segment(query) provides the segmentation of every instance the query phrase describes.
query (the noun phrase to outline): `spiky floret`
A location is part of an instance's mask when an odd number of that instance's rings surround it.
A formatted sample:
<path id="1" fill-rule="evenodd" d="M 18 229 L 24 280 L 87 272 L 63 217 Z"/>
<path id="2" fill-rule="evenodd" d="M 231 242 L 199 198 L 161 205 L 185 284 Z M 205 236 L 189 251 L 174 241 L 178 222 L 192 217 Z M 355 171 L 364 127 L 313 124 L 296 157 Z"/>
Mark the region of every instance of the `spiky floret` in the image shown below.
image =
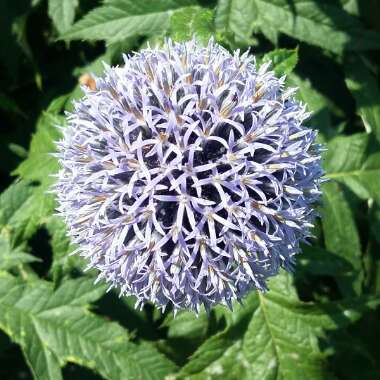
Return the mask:
<path id="1" fill-rule="evenodd" d="M 252 288 L 265 290 L 267 278 L 278 273 L 280 267 L 291 270 L 301 240 L 307 239 L 314 215 L 313 204 L 320 196 L 319 185 L 322 172 L 320 165 L 320 147 L 314 144 L 316 132 L 302 125 L 306 117 L 305 107 L 293 98 L 294 90 L 284 88 L 284 78 L 277 79 L 266 64 L 257 69 L 254 58 L 236 51 L 233 55 L 211 40 L 206 48 L 194 40 L 184 43 L 173 43 L 169 39 L 162 48 L 148 49 L 127 57 L 123 67 L 106 68 L 104 78 L 96 78 L 96 90 L 85 89 L 85 96 L 75 104 L 75 111 L 68 115 L 68 127 L 63 129 L 64 137 L 58 144 L 61 169 L 55 189 L 59 204 L 58 212 L 65 218 L 72 241 L 78 244 L 80 255 L 88 259 L 90 267 L 98 268 L 100 278 L 119 288 L 122 294 L 135 295 L 140 305 L 149 300 L 161 308 L 171 303 L 175 310 L 187 308 L 198 312 L 202 303 L 207 308 L 220 302 L 230 306 L 233 299 L 239 300 Z"/>

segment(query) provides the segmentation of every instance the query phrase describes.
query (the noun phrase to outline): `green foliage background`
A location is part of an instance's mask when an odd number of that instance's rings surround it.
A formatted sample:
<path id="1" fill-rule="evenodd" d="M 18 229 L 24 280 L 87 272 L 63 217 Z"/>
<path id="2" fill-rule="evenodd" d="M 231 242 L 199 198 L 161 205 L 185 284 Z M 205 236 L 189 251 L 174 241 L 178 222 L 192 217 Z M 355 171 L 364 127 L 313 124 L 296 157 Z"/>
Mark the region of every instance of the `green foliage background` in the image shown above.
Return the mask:
<path id="1" fill-rule="evenodd" d="M 251 379 L 256 380 L 287 379 L 380 379 L 379 321 L 380 287 L 380 112 L 379 72 L 380 68 L 380 2 L 373 0 L 102 0 L 1 0 L 0 5 L 0 191 L 0 378 L 49 380 L 72 379 L 167 379 Z M 66 238 L 64 224 L 54 214 L 55 200 L 47 191 L 57 170 L 57 162 L 50 154 L 59 135 L 55 125 L 65 125 L 64 111 L 72 108 L 72 100 L 81 96 L 78 78 L 83 74 L 102 73 L 102 61 L 112 64 L 121 63 L 121 54 L 159 43 L 167 36 L 177 40 L 185 40 L 194 36 L 205 43 L 212 35 L 228 49 L 250 49 L 260 63 L 271 59 L 273 70 L 279 75 L 287 74 L 287 84 L 299 87 L 298 97 L 314 112 L 307 124 L 320 130 L 319 140 L 328 146 L 323 163 L 330 182 L 323 186 L 324 195 L 312 245 L 303 247 L 294 276 L 283 273 L 269 282 L 270 290 L 267 294 L 251 293 L 243 307 L 237 304 L 233 313 L 222 307 L 215 308 L 209 316 L 202 312 L 199 318 L 183 311 L 174 319 L 170 310 L 162 315 L 149 304 L 142 310 L 135 310 L 133 298 L 119 298 L 116 291 L 107 292 L 104 284 L 94 285 L 95 272 L 83 272 L 84 263 L 76 257 L 67 255 L 74 249 Z"/>

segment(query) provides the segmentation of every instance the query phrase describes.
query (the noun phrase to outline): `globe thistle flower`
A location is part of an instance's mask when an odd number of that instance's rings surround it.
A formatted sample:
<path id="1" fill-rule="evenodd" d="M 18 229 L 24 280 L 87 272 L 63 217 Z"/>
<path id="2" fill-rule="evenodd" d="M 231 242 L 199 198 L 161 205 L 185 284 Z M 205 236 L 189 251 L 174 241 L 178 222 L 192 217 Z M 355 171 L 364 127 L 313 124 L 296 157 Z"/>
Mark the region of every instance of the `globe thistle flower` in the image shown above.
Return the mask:
<path id="1" fill-rule="evenodd" d="M 131 56 L 124 56 L 124 67 L 106 67 L 105 76 L 96 79 L 96 87 L 84 88 L 85 96 L 75 104 L 75 111 L 68 115 L 68 127 L 63 129 L 63 138 L 58 144 L 61 169 L 55 189 L 59 204 L 58 211 L 65 219 L 72 241 L 78 244 L 78 252 L 89 261 L 88 267 L 99 269 L 99 279 L 104 279 L 123 294 L 136 296 L 138 305 L 150 300 L 163 310 L 170 303 L 175 310 L 190 309 L 198 313 L 202 304 L 207 308 L 220 303 L 231 307 L 233 299 L 241 300 L 250 289 L 265 290 L 268 277 L 276 275 L 281 267 L 291 271 L 300 242 L 309 236 L 315 214 L 313 204 L 320 197 L 320 147 L 314 144 L 317 132 L 302 125 L 308 115 L 304 106 L 292 97 L 295 91 L 284 86 L 285 77 L 277 78 L 269 69 L 269 63 L 257 68 L 254 57 L 236 51 L 233 55 L 211 40 L 206 48 L 194 41 L 175 43 L 168 39 L 162 48 L 148 48 Z"/>

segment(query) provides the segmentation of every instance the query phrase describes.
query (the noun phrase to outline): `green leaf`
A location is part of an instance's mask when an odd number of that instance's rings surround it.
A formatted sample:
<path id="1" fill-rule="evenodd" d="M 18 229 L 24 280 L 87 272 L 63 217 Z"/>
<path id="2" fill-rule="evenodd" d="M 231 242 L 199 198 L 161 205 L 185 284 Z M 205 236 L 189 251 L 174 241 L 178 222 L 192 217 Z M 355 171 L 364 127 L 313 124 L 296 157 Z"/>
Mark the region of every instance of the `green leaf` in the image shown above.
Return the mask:
<path id="1" fill-rule="evenodd" d="M 165 376 L 174 371 L 175 367 L 172 363 L 147 343 L 137 344 L 130 342 L 127 331 L 114 322 L 110 322 L 93 314 L 87 309 L 86 304 L 96 301 L 104 292 L 104 286 L 97 287 L 92 284 L 92 280 L 82 279 L 65 281 L 63 285 L 55 291 L 49 282 L 38 280 L 29 283 L 1 272 L 0 277 L 0 328 L 6 332 L 22 349 L 35 378 L 39 380 L 52 380 L 61 379 L 60 367 L 69 361 L 92 369 L 107 379 L 142 379 L 153 380 L 164 379 Z"/>
<path id="2" fill-rule="evenodd" d="M 168 315 L 163 325 L 168 327 L 168 337 L 171 338 L 187 337 L 192 339 L 196 337 L 202 336 L 206 333 L 208 324 L 207 321 L 208 321 L 207 314 L 203 311 L 198 317 L 192 312 L 182 311 L 174 318 L 172 314 Z"/>
<path id="3" fill-rule="evenodd" d="M 169 339 L 186 339 L 190 341 L 197 341 L 203 339 L 206 335 L 208 327 L 208 316 L 205 312 L 201 312 L 197 317 L 193 312 L 183 311 L 174 317 L 173 314 L 169 314 L 163 324 L 163 326 L 168 328 L 167 335 Z"/>
<path id="4" fill-rule="evenodd" d="M 339 54 L 346 50 L 362 51 L 380 48 L 380 39 L 379 34 L 365 29 L 357 18 L 350 15 L 343 9 L 330 3 L 325 3 L 308 0 L 295 0 L 291 1 L 283 0 L 253 0 L 257 10 L 255 21 L 255 25 L 266 33 L 268 27 L 270 31 L 274 28 L 278 31 L 305 42 Z"/>
<path id="5" fill-rule="evenodd" d="M 253 22 L 256 16 L 256 12 L 257 12 L 255 4 L 253 0 L 219 0 L 216 8 L 215 23 L 216 31 L 222 35 L 226 35 L 227 39 L 234 38 L 249 44 L 253 31 Z"/>
<path id="6" fill-rule="evenodd" d="M 70 28 L 74 21 L 76 8 L 77 8 L 79 4 L 79 0 L 48 0 L 48 13 L 59 33 L 61 34 L 65 32 Z"/>
<path id="7" fill-rule="evenodd" d="M 13 173 L 18 175 L 25 179 L 36 181 L 43 183 L 52 183 L 51 175 L 56 173 L 58 170 L 58 160 L 50 154 L 56 152 L 55 142 L 61 136 L 57 126 L 63 126 L 65 122 L 64 117 L 53 113 L 44 112 L 39 119 L 37 124 L 36 131 L 32 138 L 29 151 L 28 158 L 19 165 Z"/>
<path id="8" fill-rule="evenodd" d="M 303 79 L 293 72 L 288 76 L 288 80 L 292 86 L 296 86 L 299 88 L 300 100 L 308 104 L 309 108 L 312 112 L 318 112 L 322 109 L 326 108 L 328 104 L 328 100 L 319 92 L 312 86 L 311 82 L 307 79 Z"/>
<path id="9" fill-rule="evenodd" d="M 326 176 L 331 179 L 341 182 L 347 186 L 358 196 L 363 199 L 373 198 L 380 204 L 380 152 L 371 153 L 369 150 L 369 136 L 364 133 L 359 133 L 348 136 L 339 136 L 329 142 L 327 151 L 324 157 L 325 161 Z"/>
<path id="10" fill-rule="evenodd" d="M 23 206 L 23 209 L 18 211 L 16 215 L 14 216 L 13 221 L 17 235 L 22 231 L 23 231 L 22 239 L 27 239 L 32 236 L 38 227 L 46 222 L 55 209 L 55 202 L 54 198 L 51 194 L 47 194 L 45 186 L 37 186 L 28 200 Z"/>
<path id="11" fill-rule="evenodd" d="M 12 185 L 8 190 L 6 197 L 12 199 L 11 204 L 15 203 L 11 210 L 7 205 L 4 207 L 10 209 L 5 212 L 13 214 L 7 223 L 13 230 L 15 234 L 15 240 L 25 240 L 32 236 L 39 226 L 46 222 L 54 210 L 55 206 L 54 196 L 48 192 L 54 180 L 51 176 L 58 171 L 58 160 L 52 155 L 56 150 L 55 141 L 59 139 L 60 133 L 57 126 L 64 126 L 64 117 L 50 112 L 44 112 L 38 120 L 36 131 L 32 138 L 29 151 L 28 156 L 16 169 L 13 173 L 18 175 L 24 179 L 18 184 Z M 31 184 L 30 181 L 39 181 L 39 186 Z M 17 193 L 21 188 L 21 195 L 26 197 L 21 198 Z M 2 203 L 7 204 L 7 199 Z M 0 199 L 0 210 L 2 208 Z M 22 206 L 18 203 L 21 202 Z"/>
<path id="12" fill-rule="evenodd" d="M 360 240 L 352 212 L 340 185 L 331 181 L 323 186 L 323 202 L 322 221 L 326 248 L 344 259 L 351 264 L 355 275 L 354 279 L 343 278 L 342 275 L 347 275 L 347 273 L 336 273 L 337 276 L 340 281 L 341 289 L 346 295 L 352 295 L 351 285 L 355 293 L 361 294 L 362 268 Z"/>
<path id="13" fill-rule="evenodd" d="M 40 261 L 38 258 L 25 252 L 22 246 L 13 248 L 11 242 L 7 236 L 3 236 L 6 234 L 2 234 L 0 237 L 0 270 L 8 270 L 19 265 L 33 262 Z"/>
<path id="14" fill-rule="evenodd" d="M 14 241 L 21 241 L 29 239 L 41 225 L 45 223 L 53 212 L 55 208 L 55 200 L 51 194 L 46 194 L 46 188 L 43 186 L 35 186 L 37 187 L 32 187 L 33 191 L 28 199 L 23 203 L 22 208 L 17 210 L 13 215 L 8 226 L 14 231 Z"/>
<path id="15" fill-rule="evenodd" d="M 357 108 L 357 113 L 359 114 L 368 133 L 373 132 L 379 142 L 380 140 L 380 91 L 375 77 L 371 73 L 361 58 L 357 56 L 350 56 L 345 65 L 346 81 L 347 86 L 356 100 Z"/>
<path id="16" fill-rule="evenodd" d="M 377 306 L 380 302 L 380 298 L 358 298 L 345 301 L 321 304 L 300 302 L 284 281 L 287 276 L 280 275 L 270 281 L 270 290 L 267 294 L 257 293 L 252 293 L 246 301 L 246 306 L 238 307 L 231 313 L 230 320 L 225 329 L 210 338 L 202 344 L 178 374 L 178 378 L 195 379 L 203 379 L 209 376 L 213 379 L 252 379 L 252 374 L 259 379 L 303 379 L 306 373 L 308 379 L 325 379 L 330 377 L 325 364 L 325 354 L 320 351 L 318 340 L 323 334 L 323 329 L 334 329 L 341 328 L 358 319 L 364 312 Z"/>
<path id="17" fill-rule="evenodd" d="M 62 219 L 57 216 L 51 216 L 46 223 L 46 227 L 51 237 L 51 241 L 50 242 L 53 254 L 53 261 L 50 269 L 54 282 L 59 282 L 65 275 L 69 275 L 76 271 L 82 271 L 84 268 L 85 260 L 77 255 L 69 255 L 74 251 L 75 247 L 71 243 L 67 233 L 66 227 Z"/>
<path id="18" fill-rule="evenodd" d="M 9 150 L 13 153 L 20 158 L 24 159 L 27 157 L 28 153 L 28 151 L 22 146 L 18 144 L 12 143 L 11 142 L 8 146 Z"/>
<path id="19" fill-rule="evenodd" d="M 298 49 L 276 49 L 264 55 L 260 63 L 264 63 L 270 61 L 272 62 L 271 68 L 277 76 L 287 75 L 291 73 L 294 69 L 298 61 Z"/>
<path id="20" fill-rule="evenodd" d="M 64 111 L 65 107 L 65 105 L 68 100 L 69 95 L 67 94 L 63 95 L 62 95 L 55 98 L 51 101 L 46 111 L 49 115 L 50 114 L 56 115 Z"/>
<path id="21" fill-rule="evenodd" d="M 214 11 L 197 6 L 192 6 L 179 9 L 173 13 L 170 19 L 170 25 L 169 36 L 176 41 L 184 41 L 192 39 L 194 37 L 205 45 L 214 33 L 213 26 L 213 21 Z"/>
<path id="22" fill-rule="evenodd" d="M 105 40 L 109 42 L 114 42 L 122 40 L 132 36 L 150 36 L 168 29 L 170 17 L 174 10 L 182 7 L 196 4 L 196 2 L 191 0 L 148 0 L 144 1 L 122 0 L 106 0 L 103 5 L 91 11 L 75 24 L 67 32 L 62 35 L 62 39 L 67 40 L 83 39 L 86 40 Z"/>
<path id="23" fill-rule="evenodd" d="M 292 72 L 287 78 L 288 84 L 299 88 L 298 92 L 296 93 L 296 97 L 307 105 L 309 111 L 312 112 L 311 119 L 307 123 L 312 127 L 320 131 L 319 139 L 323 141 L 331 137 L 334 132 L 331 127 L 331 117 L 328 109 L 329 101 L 311 85 L 310 80 L 301 79 L 299 76 Z"/>
<path id="24" fill-rule="evenodd" d="M 358 16 L 360 15 L 359 2 L 358 0 L 340 0 L 341 4 L 342 3 L 344 10 L 353 15 Z"/>
<path id="25" fill-rule="evenodd" d="M 201 379 L 205 375 L 219 375 L 223 374 L 227 379 L 228 377 L 220 363 L 222 362 L 224 353 L 236 343 L 240 343 L 252 316 L 253 311 L 257 306 L 257 296 L 253 294 L 245 300 L 245 306 L 239 306 L 235 307 L 233 313 L 230 317 L 226 328 L 212 336 L 202 344 L 190 358 L 188 363 L 179 371 L 178 378 L 180 379 L 184 378 L 189 379 Z M 225 314 L 225 310 L 221 311 Z M 237 357 L 236 364 L 238 364 Z M 243 375 L 241 378 L 244 379 Z"/>
<path id="26" fill-rule="evenodd" d="M 44 223 L 53 211 L 55 206 L 54 200 L 52 196 L 47 194 L 44 186 L 34 186 L 28 181 L 22 180 L 12 184 L 7 190 L 0 195 L 0 228 L 4 228 L 9 231 L 13 243 L 19 243 L 29 238 L 33 235 L 40 225 Z"/>
<path id="27" fill-rule="evenodd" d="M 17 215 L 18 211 L 22 209 L 24 204 L 29 198 L 32 195 L 33 189 L 27 181 L 20 180 L 22 181 L 17 181 L 10 185 L 4 192 L 0 194 L 0 226 L 12 225 L 13 218 Z"/>

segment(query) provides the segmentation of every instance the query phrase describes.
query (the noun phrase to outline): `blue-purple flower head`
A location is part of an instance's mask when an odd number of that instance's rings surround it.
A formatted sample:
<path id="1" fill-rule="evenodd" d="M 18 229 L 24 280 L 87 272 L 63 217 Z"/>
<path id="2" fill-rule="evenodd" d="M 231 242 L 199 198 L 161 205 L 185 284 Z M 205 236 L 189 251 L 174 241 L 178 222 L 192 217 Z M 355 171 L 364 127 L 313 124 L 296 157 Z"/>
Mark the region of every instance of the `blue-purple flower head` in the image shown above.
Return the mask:
<path id="1" fill-rule="evenodd" d="M 131 56 L 125 56 L 125 66 L 106 69 L 104 77 L 96 79 L 96 90 L 86 89 L 84 97 L 75 104 L 75 111 L 69 115 L 63 138 L 58 144 L 61 168 L 56 189 L 60 213 L 64 216 L 72 241 L 78 244 L 78 252 L 88 260 L 89 267 L 99 269 L 99 279 L 104 279 L 123 294 L 136 296 L 139 304 L 149 301 L 164 309 L 170 303 L 174 309 L 191 309 L 198 313 L 202 304 L 207 308 L 220 303 L 231 306 L 233 300 L 240 300 L 251 289 L 265 290 L 268 277 L 276 275 L 281 267 L 291 270 L 301 241 L 309 236 L 315 214 L 313 205 L 320 195 L 319 187 L 321 174 L 319 146 L 314 144 L 316 132 L 302 125 L 308 116 L 303 105 L 293 98 L 294 90 L 284 87 L 284 78 L 277 78 L 266 63 L 258 68 L 253 57 L 247 54 L 230 53 L 211 40 L 206 48 L 194 41 L 175 43 L 168 40 L 162 48 L 146 49 Z"/>

